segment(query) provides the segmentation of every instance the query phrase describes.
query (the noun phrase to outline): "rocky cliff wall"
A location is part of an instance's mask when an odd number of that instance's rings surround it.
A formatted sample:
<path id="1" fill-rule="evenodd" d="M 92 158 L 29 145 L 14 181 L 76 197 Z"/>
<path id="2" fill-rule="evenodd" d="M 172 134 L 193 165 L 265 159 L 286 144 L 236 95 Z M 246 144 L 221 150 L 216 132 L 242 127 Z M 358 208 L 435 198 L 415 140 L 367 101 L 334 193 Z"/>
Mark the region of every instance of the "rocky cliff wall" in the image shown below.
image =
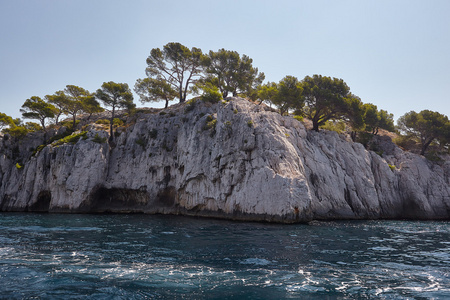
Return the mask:
<path id="1" fill-rule="evenodd" d="M 385 218 L 450 219 L 450 162 L 432 163 L 420 156 L 401 150 L 391 143 L 381 143 L 379 147 L 385 147 L 383 157 L 333 132 L 319 132 L 307 131 L 302 123 L 290 117 L 285 117 L 242 99 L 236 98 L 228 102 L 216 104 L 199 103 L 173 106 L 161 113 L 140 113 L 132 124 L 117 137 L 113 146 L 97 137 L 107 137 L 107 132 L 91 124 L 86 137 L 73 144 L 55 146 L 49 145 L 33 156 L 25 159 L 22 169 L 17 168 L 15 160 L 8 153 L 8 141 L 3 141 L 0 150 L 0 210 L 5 211 L 100 212 L 135 212 L 194 215 L 246 220 L 289 222 L 302 222 L 314 219 L 374 219 Z M 24 141 L 17 151 L 26 151 L 40 144 L 34 140 Z"/>

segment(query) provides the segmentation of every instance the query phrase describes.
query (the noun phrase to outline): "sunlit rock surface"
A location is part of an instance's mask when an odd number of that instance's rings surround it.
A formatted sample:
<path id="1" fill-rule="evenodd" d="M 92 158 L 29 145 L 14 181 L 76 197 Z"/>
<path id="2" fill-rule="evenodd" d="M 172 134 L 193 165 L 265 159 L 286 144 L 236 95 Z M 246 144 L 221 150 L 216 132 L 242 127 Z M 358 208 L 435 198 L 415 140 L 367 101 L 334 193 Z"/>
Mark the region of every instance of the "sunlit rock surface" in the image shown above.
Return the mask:
<path id="1" fill-rule="evenodd" d="M 97 126 L 89 125 L 86 139 L 81 139 L 75 144 L 66 144 L 56 147 L 49 145 L 31 157 L 31 153 L 42 141 L 42 136 L 36 135 L 23 141 L 19 146 L 12 145 L 10 140 L 0 139 L 0 211 L 101 212 L 135 212 L 190 215 L 245 220 L 286 222 L 303 222 L 315 219 L 377 219 L 381 218 L 450 219 L 450 161 L 433 163 L 420 156 L 403 151 L 390 142 L 380 145 L 386 148 L 382 157 L 345 137 L 333 132 L 319 132 L 307 131 L 301 122 L 236 97 L 228 102 L 213 105 L 199 102 L 194 105 L 176 105 L 159 113 L 152 110 L 138 114 L 135 121 L 117 136 L 114 143 L 94 142 L 93 138 L 106 138 L 109 134 Z M 16 168 L 17 157 L 23 157 L 23 168 Z"/>

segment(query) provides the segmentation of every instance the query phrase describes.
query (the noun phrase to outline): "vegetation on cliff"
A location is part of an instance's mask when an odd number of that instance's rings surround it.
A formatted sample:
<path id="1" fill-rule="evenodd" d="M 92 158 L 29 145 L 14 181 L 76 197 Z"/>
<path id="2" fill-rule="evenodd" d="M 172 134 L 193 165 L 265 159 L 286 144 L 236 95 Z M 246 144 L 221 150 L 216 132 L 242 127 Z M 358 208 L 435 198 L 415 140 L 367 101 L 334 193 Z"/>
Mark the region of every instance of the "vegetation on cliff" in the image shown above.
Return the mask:
<path id="1" fill-rule="evenodd" d="M 147 59 L 146 78 L 136 80 L 134 90 L 139 96 L 142 103 L 164 101 L 166 109 L 170 101 L 178 98 L 180 103 L 186 102 L 187 96 L 191 94 L 207 102 L 216 103 L 230 95 L 244 97 L 261 105 L 275 106 L 281 115 L 293 115 L 298 119 L 311 123 L 311 129 L 318 132 L 320 128 L 349 134 L 354 141 L 360 142 L 369 148 L 371 137 L 378 135 L 380 128 L 397 134 L 395 141 L 404 148 L 419 152 L 422 156 L 431 148 L 436 152 L 449 152 L 450 136 L 450 122 L 448 117 L 437 112 L 426 110 L 417 113 L 413 111 L 407 113 L 398 120 L 398 127 L 394 126 L 393 115 L 371 103 L 365 103 L 357 96 L 350 92 L 350 87 L 341 79 L 319 75 L 307 76 L 301 80 L 292 75 L 286 76 L 277 83 L 271 82 L 263 84 L 264 74 L 254 67 L 252 59 L 235 51 L 221 49 L 204 54 L 200 48 L 189 48 L 179 43 L 169 43 L 162 48 L 154 48 Z M 111 142 L 115 135 L 114 130 L 117 126 L 116 116 L 117 110 L 124 109 L 131 115 L 136 111 L 131 90 L 126 83 L 105 82 L 94 94 L 76 85 L 67 85 L 64 89 L 42 98 L 33 96 L 26 100 L 21 109 L 23 118 L 38 121 L 24 123 L 19 119 L 14 119 L 0 112 L 0 130 L 14 138 L 20 139 L 29 132 L 42 131 L 46 134 L 49 128 L 68 127 L 64 137 L 81 128 L 78 121 L 80 114 L 88 114 L 87 120 L 106 109 L 110 112 L 108 121 Z M 60 122 L 63 116 L 71 117 L 71 121 Z M 196 102 L 188 102 L 186 110 Z"/>

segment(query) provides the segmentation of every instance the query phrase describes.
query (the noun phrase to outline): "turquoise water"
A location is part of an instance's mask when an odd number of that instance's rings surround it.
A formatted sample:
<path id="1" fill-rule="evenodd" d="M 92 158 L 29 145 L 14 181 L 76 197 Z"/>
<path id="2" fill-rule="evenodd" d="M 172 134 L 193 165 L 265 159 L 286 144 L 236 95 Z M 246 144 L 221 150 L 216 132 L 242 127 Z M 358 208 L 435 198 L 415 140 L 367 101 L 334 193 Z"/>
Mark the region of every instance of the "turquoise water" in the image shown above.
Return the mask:
<path id="1" fill-rule="evenodd" d="M 356 222 L 314 222 L 309 225 L 285 225 L 250 223 L 168 216 L 134 215 L 72 215 L 0 213 L 0 298 L 11 299 L 280 299 L 284 298 L 321 299 L 450 299 L 450 222 L 372 221 Z"/>

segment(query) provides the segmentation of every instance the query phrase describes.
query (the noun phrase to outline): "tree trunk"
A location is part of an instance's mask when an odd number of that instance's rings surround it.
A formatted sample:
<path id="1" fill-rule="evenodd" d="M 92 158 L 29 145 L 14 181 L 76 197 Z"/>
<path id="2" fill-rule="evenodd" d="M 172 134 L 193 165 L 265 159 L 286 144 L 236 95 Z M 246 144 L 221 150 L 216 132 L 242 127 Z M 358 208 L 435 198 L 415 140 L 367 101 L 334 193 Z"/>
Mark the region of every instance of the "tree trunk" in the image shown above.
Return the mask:
<path id="1" fill-rule="evenodd" d="M 73 114 L 73 123 L 72 130 L 75 131 L 76 121 L 76 114 Z"/>
<path id="2" fill-rule="evenodd" d="M 183 94 L 182 85 L 181 87 L 180 85 L 179 90 L 180 103 L 184 103 L 185 101 L 185 99 L 183 99 Z"/>
<path id="3" fill-rule="evenodd" d="M 319 131 L 319 129 L 320 121 L 319 123 L 320 116 L 316 113 L 311 119 L 313 123 L 313 130 L 317 132 Z"/>
<path id="4" fill-rule="evenodd" d="M 168 108 L 169 100 L 166 100 L 165 104 L 165 108 Z"/>
<path id="5" fill-rule="evenodd" d="M 113 106 L 111 115 L 110 124 L 110 139 L 108 140 L 112 141 L 114 140 L 113 129 L 113 122 L 115 114 L 115 106 Z"/>
<path id="6" fill-rule="evenodd" d="M 41 122 L 42 127 L 45 133 L 47 132 L 45 125 L 45 119 L 42 119 Z"/>
<path id="7" fill-rule="evenodd" d="M 429 141 L 423 144 L 421 150 L 420 155 L 424 156 L 422 155 L 424 155 L 426 150 L 433 140 L 434 139 L 430 139 Z"/>
<path id="8" fill-rule="evenodd" d="M 319 123 L 318 122 L 313 120 L 313 130 L 317 132 L 319 131 Z"/>

